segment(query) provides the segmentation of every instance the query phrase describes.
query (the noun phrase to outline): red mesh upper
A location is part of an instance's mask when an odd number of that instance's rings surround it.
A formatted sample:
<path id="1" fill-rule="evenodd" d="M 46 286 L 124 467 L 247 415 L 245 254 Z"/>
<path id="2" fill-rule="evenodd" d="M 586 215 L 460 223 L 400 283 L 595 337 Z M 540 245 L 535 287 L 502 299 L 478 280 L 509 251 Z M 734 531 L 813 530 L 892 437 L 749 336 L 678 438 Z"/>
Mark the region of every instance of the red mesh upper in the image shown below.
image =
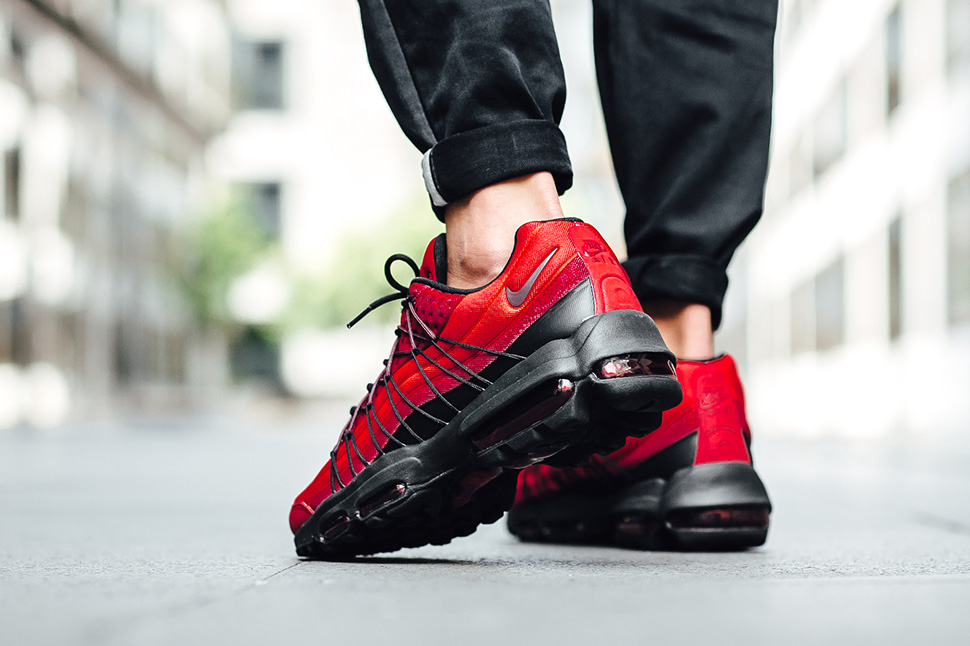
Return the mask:
<path id="1" fill-rule="evenodd" d="M 515 249 L 508 265 L 499 277 L 481 289 L 466 294 L 452 293 L 438 283 L 415 281 L 409 286 L 415 312 L 429 330 L 438 335 L 443 352 L 427 342 L 420 342 L 429 359 L 419 356 L 421 371 L 410 355 L 411 340 L 403 333 L 396 343 L 397 355 L 389 365 L 400 394 L 393 386 L 377 384 L 361 405 L 371 400 L 376 416 L 390 435 L 400 427 L 397 414 L 404 419 L 413 411 L 404 399 L 420 407 L 436 397 L 425 378 L 430 379 L 440 393 L 447 393 L 461 383 L 434 364 L 467 378 L 471 376 L 458 363 L 477 374 L 494 360 L 494 355 L 448 343 L 453 341 L 503 352 L 533 323 L 575 287 L 588 278 L 593 280 L 598 313 L 611 309 L 640 309 L 626 276 L 615 257 L 592 226 L 576 221 L 552 221 L 525 224 L 517 231 Z M 340 482 L 345 485 L 379 455 L 388 442 L 386 435 L 373 423 L 373 437 L 359 406 L 345 429 L 345 433 L 353 433 L 360 454 L 340 443 L 334 459 Z M 313 481 L 298 497 L 291 513 L 291 527 L 295 531 L 332 492 L 329 461 Z M 512 307 L 505 289 L 521 290 L 537 269 L 549 257 L 521 306 Z M 419 276 L 427 280 L 435 278 L 433 240 L 425 252 Z M 425 331 L 406 310 L 402 313 L 401 328 L 407 329 L 409 323 L 416 333 Z"/>

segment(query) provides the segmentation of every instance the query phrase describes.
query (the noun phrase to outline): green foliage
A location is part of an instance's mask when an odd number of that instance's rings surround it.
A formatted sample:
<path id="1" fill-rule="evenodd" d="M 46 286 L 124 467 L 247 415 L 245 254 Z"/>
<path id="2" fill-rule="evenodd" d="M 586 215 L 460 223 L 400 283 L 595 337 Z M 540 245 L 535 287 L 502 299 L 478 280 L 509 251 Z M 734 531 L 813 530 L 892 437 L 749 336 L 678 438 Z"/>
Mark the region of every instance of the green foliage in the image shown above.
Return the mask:
<path id="1" fill-rule="evenodd" d="M 442 225 L 436 221 L 423 197 L 377 225 L 343 232 L 334 246 L 335 252 L 325 271 L 317 275 L 290 273 L 291 293 L 290 303 L 278 322 L 255 327 L 262 337 L 274 344 L 298 329 L 342 327 L 374 300 L 393 291 L 384 278 L 384 263 L 391 254 L 404 253 L 419 262 L 429 240 L 442 231 Z M 182 287 L 202 325 L 222 327 L 238 334 L 243 328 L 226 308 L 227 295 L 233 281 L 262 262 L 281 256 L 280 245 L 260 224 L 243 200 L 236 199 L 206 214 L 187 235 L 188 243 L 182 278 Z M 389 323 L 398 319 L 399 309 L 391 304 L 368 315 L 365 324 Z M 396 263 L 393 268 L 396 279 L 406 285 L 412 278 L 411 270 L 402 263 Z"/>
<path id="2" fill-rule="evenodd" d="M 182 274 L 182 287 L 188 297 L 199 320 L 206 325 L 231 325 L 231 318 L 226 305 L 226 295 L 233 280 L 252 268 L 259 262 L 279 252 L 278 245 L 269 233 L 261 226 L 242 200 L 233 199 L 201 217 L 187 236 L 190 253 Z"/>
<path id="3" fill-rule="evenodd" d="M 306 327 L 327 328 L 344 326 L 374 300 L 393 291 L 384 276 L 384 266 L 388 257 L 396 253 L 407 254 L 420 264 L 421 257 L 429 240 L 442 231 L 442 225 L 433 217 L 424 198 L 372 228 L 355 230 L 342 234 L 336 246 L 336 252 L 322 276 L 296 276 L 290 307 L 282 322 L 283 333 Z M 389 304 L 368 315 L 366 322 L 372 324 L 396 321 L 399 315 L 399 309 Z M 396 280 L 406 285 L 414 275 L 403 263 L 395 263 L 393 269 Z"/>

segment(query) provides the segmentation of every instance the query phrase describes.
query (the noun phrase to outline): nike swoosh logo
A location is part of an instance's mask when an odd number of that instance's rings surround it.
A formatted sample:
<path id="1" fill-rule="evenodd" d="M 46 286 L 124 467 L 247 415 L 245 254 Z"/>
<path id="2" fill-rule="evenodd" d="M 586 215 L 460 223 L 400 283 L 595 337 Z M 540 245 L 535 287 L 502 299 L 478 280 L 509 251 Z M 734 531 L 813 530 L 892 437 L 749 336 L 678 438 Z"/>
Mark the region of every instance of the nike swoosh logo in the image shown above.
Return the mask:
<path id="1" fill-rule="evenodd" d="M 558 250 L 558 247 L 551 252 L 533 272 L 523 286 L 517 290 L 513 290 L 506 286 L 506 294 L 510 305 L 515 308 L 520 307 L 525 301 L 534 284 L 544 268 Z"/>

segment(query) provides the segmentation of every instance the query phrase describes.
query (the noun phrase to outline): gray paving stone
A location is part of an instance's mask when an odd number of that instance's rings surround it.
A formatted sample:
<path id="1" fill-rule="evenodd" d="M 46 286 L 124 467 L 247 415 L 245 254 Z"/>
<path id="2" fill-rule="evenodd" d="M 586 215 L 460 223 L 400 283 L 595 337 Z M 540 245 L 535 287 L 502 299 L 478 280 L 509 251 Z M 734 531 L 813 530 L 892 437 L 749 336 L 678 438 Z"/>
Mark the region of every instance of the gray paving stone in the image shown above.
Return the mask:
<path id="1" fill-rule="evenodd" d="M 301 562 L 294 557 L 286 520 L 289 502 L 327 458 L 333 433 L 298 430 L 256 431 L 224 418 L 93 424 L 49 434 L 22 430 L 0 434 L 0 644 L 163 644 L 390 643 L 397 644 L 576 643 L 699 643 L 715 640 L 722 644 L 913 643 L 964 644 L 970 625 L 970 440 L 863 442 L 757 440 L 756 456 L 776 506 L 767 547 L 739 554 L 650 553 L 611 549 L 520 544 L 496 524 L 444 547 L 429 547 L 348 563 Z"/>

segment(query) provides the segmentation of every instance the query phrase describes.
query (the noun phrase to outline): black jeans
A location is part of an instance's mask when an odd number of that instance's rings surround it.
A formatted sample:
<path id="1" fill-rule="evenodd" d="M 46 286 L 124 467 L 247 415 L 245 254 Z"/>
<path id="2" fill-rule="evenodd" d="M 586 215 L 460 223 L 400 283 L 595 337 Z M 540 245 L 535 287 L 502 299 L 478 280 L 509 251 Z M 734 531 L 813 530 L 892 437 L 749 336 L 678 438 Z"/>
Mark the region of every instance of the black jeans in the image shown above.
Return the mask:
<path id="1" fill-rule="evenodd" d="M 625 229 L 629 259 L 624 263 L 641 301 L 672 300 L 708 305 L 717 328 L 727 284 L 726 268 L 736 249 L 761 216 L 768 158 L 773 72 L 773 48 L 778 0 L 593 0 L 597 75 L 616 173 L 627 210 Z M 558 126 L 565 101 L 565 83 L 548 0 L 359 0 L 370 63 L 390 106 L 407 136 L 422 152 L 425 181 L 439 217 L 445 205 L 489 184 L 539 171 L 550 171 L 561 194 L 572 185 L 572 172 L 565 140 Z"/>

